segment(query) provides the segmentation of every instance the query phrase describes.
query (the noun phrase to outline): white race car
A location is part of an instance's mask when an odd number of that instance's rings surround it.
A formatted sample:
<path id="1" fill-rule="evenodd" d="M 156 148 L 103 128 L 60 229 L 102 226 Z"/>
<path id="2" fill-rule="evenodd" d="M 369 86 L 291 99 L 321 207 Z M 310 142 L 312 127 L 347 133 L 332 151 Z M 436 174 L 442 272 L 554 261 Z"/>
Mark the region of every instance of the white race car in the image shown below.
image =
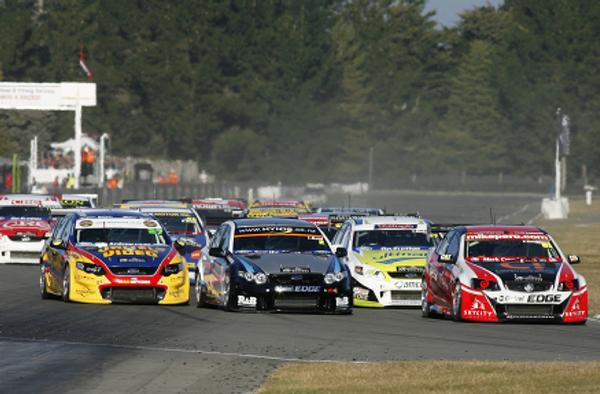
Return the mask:
<path id="1" fill-rule="evenodd" d="M 432 247 L 429 221 L 419 217 L 407 216 L 371 216 L 348 220 L 337 233 L 333 240 L 334 248 L 342 247 L 347 249 L 348 255 L 345 261 L 349 268 L 353 278 L 353 289 L 354 305 L 367 307 L 406 306 L 419 306 L 421 283 L 427 257 Z"/>
<path id="2" fill-rule="evenodd" d="M 60 208 L 58 197 L 45 195 L 30 195 L 8 194 L 0 196 L 0 263 L 30 263 L 34 264 L 40 262 L 40 255 L 46 239 L 50 234 L 51 230 L 50 217 L 50 208 Z"/>

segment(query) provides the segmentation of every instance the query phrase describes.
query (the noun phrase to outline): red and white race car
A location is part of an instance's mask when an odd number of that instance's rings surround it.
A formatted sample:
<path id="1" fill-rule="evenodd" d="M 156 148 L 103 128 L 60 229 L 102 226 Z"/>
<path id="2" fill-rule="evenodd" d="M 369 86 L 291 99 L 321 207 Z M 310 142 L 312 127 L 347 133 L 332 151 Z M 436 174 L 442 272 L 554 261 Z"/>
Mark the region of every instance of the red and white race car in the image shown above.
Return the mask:
<path id="1" fill-rule="evenodd" d="M 588 315 L 588 293 L 585 279 L 570 266 L 581 261 L 578 256 L 565 256 L 551 236 L 539 228 L 530 226 L 497 226 L 463 226 L 452 228 L 429 256 L 422 285 L 422 312 L 425 317 L 437 313 L 459 320 L 490 322 L 517 320 L 538 320 L 568 323 L 584 323 Z"/>
<path id="2" fill-rule="evenodd" d="M 40 254 L 45 242 L 51 231 L 50 214 L 50 208 L 60 208 L 60 203 L 58 197 L 45 195 L 0 195 L 0 263 L 40 263 Z"/>

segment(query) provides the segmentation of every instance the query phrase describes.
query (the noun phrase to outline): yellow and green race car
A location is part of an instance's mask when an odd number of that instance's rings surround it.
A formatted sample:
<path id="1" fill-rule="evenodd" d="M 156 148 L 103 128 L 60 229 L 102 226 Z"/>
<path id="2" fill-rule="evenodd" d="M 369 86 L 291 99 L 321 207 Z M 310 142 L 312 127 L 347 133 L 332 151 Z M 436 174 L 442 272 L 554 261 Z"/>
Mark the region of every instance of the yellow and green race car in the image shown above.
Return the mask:
<path id="1" fill-rule="evenodd" d="M 419 217 L 409 216 L 372 216 L 363 218 L 357 218 L 347 221 L 336 234 L 333 240 L 334 247 L 342 247 L 348 249 L 348 255 L 345 259 L 353 278 L 353 291 L 354 305 L 367 307 L 410 306 L 421 306 L 421 284 L 427 257 L 433 244 L 430 231 L 430 222 Z"/>

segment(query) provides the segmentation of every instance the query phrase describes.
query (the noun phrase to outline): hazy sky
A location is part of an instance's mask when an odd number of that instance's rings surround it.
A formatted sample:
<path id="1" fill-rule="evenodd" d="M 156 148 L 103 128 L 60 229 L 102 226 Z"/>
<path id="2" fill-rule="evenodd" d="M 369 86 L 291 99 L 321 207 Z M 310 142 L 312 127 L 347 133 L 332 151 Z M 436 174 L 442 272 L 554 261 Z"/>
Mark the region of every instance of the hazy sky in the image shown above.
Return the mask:
<path id="1" fill-rule="evenodd" d="M 497 6 L 503 3 L 503 0 L 428 0 L 426 10 L 437 10 L 436 20 L 443 25 L 450 26 L 455 24 L 459 19 L 458 13 L 459 14 L 466 10 L 478 6 L 482 6 L 488 3 L 492 5 Z"/>

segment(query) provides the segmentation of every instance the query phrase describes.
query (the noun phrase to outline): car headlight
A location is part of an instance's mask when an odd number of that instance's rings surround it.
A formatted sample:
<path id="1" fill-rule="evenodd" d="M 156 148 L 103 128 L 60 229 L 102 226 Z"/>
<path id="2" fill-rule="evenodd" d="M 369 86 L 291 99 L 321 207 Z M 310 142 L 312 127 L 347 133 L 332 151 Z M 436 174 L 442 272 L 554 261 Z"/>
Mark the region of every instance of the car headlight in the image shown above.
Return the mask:
<path id="1" fill-rule="evenodd" d="M 257 284 L 260 285 L 265 284 L 267 280 L 267 275 L 261 272 L 254 275 L 254 279 Z"/>
<path id="2" fill-rule="evenodd" d="M 81 261 L 76 263 L 76 268 L 85 272 L 88 273 L 94 274 L 100 276 L 105 274 L 104 270 L 101 266 L 91 263 L 85 262 L 81 262 Z"/>
<path id="3" fill-rule="evenodd" d="M 324 278 L 324 282 L 328 285 L 330 285 L 334 283 L 342 281 L 346 276 L 346 274 L 347 273 L 339 271 L 341 272 L 332 273 L 330 272 L 326 274 Z"/>
<path id="4" fill-rule="evenodd" d="M 263 272 L 253 273 L 245 271 L 238 271 L 238 276 L 244 279 L 249 282 L 254 282 L 258 285 L 262 285 L 266 283 L 267 281 L 267 276 Z"/>
<path id="5" fill-rule="evenodd" d="M 475 278 L 471 280 L 471 286 L 473 289 L 480 290 L 485 290 L 496 291 L 500 290 L 498 283 L 496 281 L 476 278 Z"/>
<path id="6" fill-rule="evenodd" d="M 168 276 L 179 273 L 179 272 L 183 271 L 185 267 L 183 263 L 178 263 L 174 264 L 170 264 L 165 266 L 163 270 L 163 274 L 164 276 Z"/>
<path id="7" fill-rule="evenodd" d="M 560 282 L 558 286 L 558 291 L 571 291 L 578 290 L 579 288 L 579 283 L 578 279 L 573 279 L 575 280 L 571 280 Z"/>

